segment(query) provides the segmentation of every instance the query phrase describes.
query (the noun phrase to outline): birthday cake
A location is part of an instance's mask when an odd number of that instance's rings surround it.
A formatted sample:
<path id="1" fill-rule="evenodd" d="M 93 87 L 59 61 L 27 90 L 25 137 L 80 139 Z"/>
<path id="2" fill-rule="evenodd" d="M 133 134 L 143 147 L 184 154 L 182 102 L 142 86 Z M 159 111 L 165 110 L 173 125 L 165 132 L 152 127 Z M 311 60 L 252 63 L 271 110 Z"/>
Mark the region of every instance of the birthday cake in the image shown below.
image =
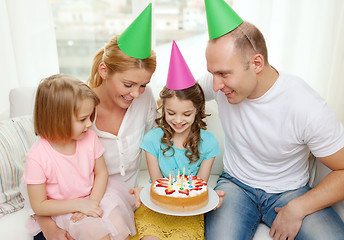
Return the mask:
<path id="1" fill-rule="evenodd" d="M 191 211 L 199 209 L 203 207 L 207 204 L 209 200 L 207 183 L 201 179 L 194 176 L 187 177 L 186 175 L 179 175 L 175 178 L 171 177 L 162 178 L 157 180 L 151 184 L 151 188 L 150 195 L 152 202 L 161 207 L 168 210 L 175 211 Z"/>

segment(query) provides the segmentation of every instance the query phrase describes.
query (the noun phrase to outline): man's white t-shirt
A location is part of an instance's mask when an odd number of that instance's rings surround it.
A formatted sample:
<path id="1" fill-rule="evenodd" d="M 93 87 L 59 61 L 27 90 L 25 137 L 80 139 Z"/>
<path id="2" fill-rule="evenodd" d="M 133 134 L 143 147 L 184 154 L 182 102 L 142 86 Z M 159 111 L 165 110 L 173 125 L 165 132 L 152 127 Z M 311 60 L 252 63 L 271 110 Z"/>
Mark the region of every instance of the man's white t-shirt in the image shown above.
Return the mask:
<path id="1" fill-rule="evenodd" d="M 206 74 L 199 81 L 204 90 L 207 100 L 215 99 L 218 104 L 218 111 L 225 135 L 223 160 L 225 171 L 242 182 L 252 187 L 262 189 L 269 193 L 277 193 L 299 188 L 307 184 L 309 176 L 308 155 L 310 150 L 317 157 L 329 156 L 344 147 L 344 131 L 342 125 L 333 112 L 327 105 L 325 101 L 300 78 L 291 75 L 281 74 L 273 86 L 262 96 L 256 99 L 246 99 L 238 104 L 230 104 L 222 91 L 214 92 L 213 87 L 212 75 Z"/>

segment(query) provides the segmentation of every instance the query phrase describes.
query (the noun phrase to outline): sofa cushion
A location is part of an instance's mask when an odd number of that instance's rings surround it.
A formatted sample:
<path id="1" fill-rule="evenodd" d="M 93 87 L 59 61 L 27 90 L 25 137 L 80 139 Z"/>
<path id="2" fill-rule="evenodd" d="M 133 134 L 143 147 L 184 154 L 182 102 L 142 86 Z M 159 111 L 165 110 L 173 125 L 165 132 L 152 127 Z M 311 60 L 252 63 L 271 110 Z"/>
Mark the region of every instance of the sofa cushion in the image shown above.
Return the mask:
<path id="1" fill-rule="evenodd" d="M 25 116 L 16 118 L 8 120 L 0 121 L 0 170 L 1 174 L 0 179 L 0 216 L 19 210 L 23 207 L 23 198 L 20 192 L 19 188 L 25 163 L 25 154 L 36 140 L 37 138 L 34 132 L 32 116 Z"/>

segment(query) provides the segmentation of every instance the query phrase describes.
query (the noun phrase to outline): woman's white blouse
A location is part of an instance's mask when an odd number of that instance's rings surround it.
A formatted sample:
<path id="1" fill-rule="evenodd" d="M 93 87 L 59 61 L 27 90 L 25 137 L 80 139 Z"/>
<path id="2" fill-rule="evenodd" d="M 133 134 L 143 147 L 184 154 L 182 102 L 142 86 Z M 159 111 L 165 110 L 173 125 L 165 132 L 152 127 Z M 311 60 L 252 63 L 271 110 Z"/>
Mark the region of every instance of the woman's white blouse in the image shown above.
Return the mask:
<path id="1" fill-rule="evenodd" d="M 133 101 L 126 113 L 122 122 L 117 136 L 110 133 L 99 130 L 94 123 L 91 128 L 95 131 L 105 149 L 104 157 L 108 168 L 109 175 L 116 175 L 132 187 L 136 186 L 136 183 L 139 169 L 139 165 L 141 158 L 141 143 L 145 133 L 151 129 L 155 125 L 156 111 L 156 103 L 151 89 L 148 85 L 145 92 L 138 98 Z"/>

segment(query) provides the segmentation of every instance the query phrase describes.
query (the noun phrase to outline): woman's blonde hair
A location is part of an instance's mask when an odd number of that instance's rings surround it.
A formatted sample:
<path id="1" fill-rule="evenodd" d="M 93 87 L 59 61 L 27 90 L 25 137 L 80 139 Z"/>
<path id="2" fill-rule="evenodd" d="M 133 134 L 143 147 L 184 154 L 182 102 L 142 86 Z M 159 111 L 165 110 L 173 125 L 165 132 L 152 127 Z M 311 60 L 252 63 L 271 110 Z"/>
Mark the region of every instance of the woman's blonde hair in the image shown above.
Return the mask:
<path id="1" fill-rule="evenodd" d="M 144 69 L 149 72 L 154 73 L 156 69 L 156 56 L 154 51 L 151 52 L 151 56 L 145 59 L 138 59 L 131 57 L 126 54 L 118 47 L 117 40 L 118 36 L 113 37 L 107 44 L 98 51 L 94 58 L 90 78 L 86 81 L 91 88 L 95 88 L 101 85 L 103 80 L 98 72 L 98 68 L 100 63 L 104 62 L 110 74 L 117 72 L 123 72 L 132 69 Z"/>
<path id="2" fill-rule="evenodd" d="M 185 153 L 186 157 L 190 160 L 191 163 L 196 162 L 200 159 L 199 146 L 201 140 L 200 133 L 200 129 L 206 130 L 206 124 L 203 119 L 210 115 L 205 113 L 205 98 L 204 93 L 200 85 L 197 82 L 195 85 L 189 88 L 180 90 L 172 90 L 165 87 L 163 89 L 160 93 L 161 104 L 158 109 L 158 111 L 161 110 L 161 116 L 155 120 L 156 122 L 161 129 L 163 130 L 164 134 L 161 140 L 167 146 L 163 151 L 164 156 L 168 150 L 172 149 L 174 155 L 173 143 L 172 140 L 174 134 L 174 130 L 171 127 L 167 122 L 165 118 L 165 105 L 166 99 L 171 98 L 175 96 L 181 100 L 190 100 L 193 104 L 196 109 L 196 114 L 195 119 L 192 125 L 191 124 L 191 129 L 187 138 L 183 143 L 183 147 L 187 149 Z"/>
<path id="3" fill-rule="evenodd" d="M 60 141 L 69 140 L 72 135 L 72 122 L 73 116 L 77 116 L 81 101 L 88 99 L 92 99 L 94 103 L 94 110 L 91 116 L 91 121 L 93 121 L 95 116 L 95 108 L 99 103 L 99 99 L 92 90 L 86 84 L 71 76 L 63 74 L 56 74 L 42 80 L 38 87 L 36 94 L 34 110 L 34 127 L 36 135 L 38 135 L 50 141 Z"/>

